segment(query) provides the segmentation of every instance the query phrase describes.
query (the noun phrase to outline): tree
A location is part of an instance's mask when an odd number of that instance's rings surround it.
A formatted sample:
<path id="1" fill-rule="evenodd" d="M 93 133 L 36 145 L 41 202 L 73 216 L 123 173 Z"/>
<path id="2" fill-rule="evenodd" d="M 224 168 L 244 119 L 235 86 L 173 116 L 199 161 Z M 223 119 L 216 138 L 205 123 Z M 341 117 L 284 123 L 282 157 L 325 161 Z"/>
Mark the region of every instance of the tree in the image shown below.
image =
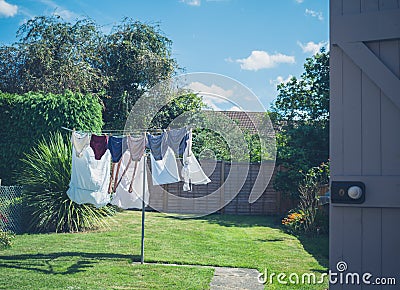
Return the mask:
<path id="1" fill-rule="evenodd" d="M 126 118 L 133 105 L 142 94 L 160 81 L 170 78 L 177 68 L 176 62 L 171 56 L 171 41 L 161 31 L 158 26 L 151 26 L 128 18 L 123 20 L 121 24 L 115 25 L 110 34 L 104 34 L 95 22 L 87 18 L 81 19 L 73 23 L 66 22 L 59 16 L 40 16 L 29 20 L 19 28 L 17 35 L 18 41 L 10 46 L 4 45 L 0 47 L 0 91 L 21 94 L 31 91 L 37 91 L 48 93 L 63 94 L 66 90 L 83 93 L 93 93 L 100 97 L 105 108 L 103 116 L 107 129 L 114 128 L 122 129 Z"/>
<path id="2" fill-rule="evenodd" d="M 83 93 L 99 93 L 107 83 L 107 78 L 100 69 L 93 65 L 100 60 L 98 48 L 101 39 L 101 35 L 95 23 L 88 19 L 82 19 L 73 24 L 64 21 L 58 16 L 41 16 L 29 20 L 19 28 L 17 33 L 18 41 L 12 45 L 0 47 L 0 91 L 21 94 L 31 91 L 37 91 L 48 93 L 62 94 L 67 90 Z"/>
<path id="3" fill-rule="evenodd" d="M 119 25 L 114 26 L 111 34 L 104 37 L 104 42 L 101 47 L 102 63 L 102 70 L 109 78 L 109 84 L 107 88 L 107 97 L 103 99 L 107 109 L 105 112 L 104 119 L 108 128 L 122 128 L 129 113 L 133 105 L 142 94 L 150 89 L 161 81 L 169 79 L 174 72 L 177 66 L 175 60 L 171 58 L 171 49 L 172 41 L 167 38 L 161 31 L 159 26 L 152 26 L 127 18 Z"/>
<path id="4" fill-rule="evenodd" d="M 289 194 L 298 193 L 298 186 L 303 177 L 302 173 L 306 172 L 313 167 L 318 166 L 322 163 L 327 161 L 329 156 L 329 53 L 323 49 L 311 58 L 307 58 L 304 67 L 305 70 L 299 79 L 294 77 L 287 83 L 280 84 L 277 88 L 279 93 L 275 102 L 272 107 L 271 117 L 275 125 L 278 129 L 277 138 L 277 163 L 283 165 L 283 170 L 277 173 L 274 183 L 276 189 Z"/>

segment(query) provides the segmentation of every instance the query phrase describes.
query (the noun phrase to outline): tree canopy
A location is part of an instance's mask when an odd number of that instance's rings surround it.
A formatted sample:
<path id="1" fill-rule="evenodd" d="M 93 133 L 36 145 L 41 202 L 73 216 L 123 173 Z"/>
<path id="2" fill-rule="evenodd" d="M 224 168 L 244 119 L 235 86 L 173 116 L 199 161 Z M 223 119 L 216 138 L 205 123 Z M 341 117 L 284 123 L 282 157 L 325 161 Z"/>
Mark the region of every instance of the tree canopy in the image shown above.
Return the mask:
<path id="1" fill-rule="evenodd" d="M 304 72 L 299 79 L 293 77 L 289 82 L 278 85 L 278 95 L 270 114 L 273 121 L 278 129 L 277 140 L 277 163 L 283 165 L 283 170 L 278 173 L 274 183 L 275 188 L 286 193 L 297 193 L 298 184 L 303 179 L 303 174 L 313 167 L 318 166 L 322 163 L 327 161 L 329 157 L 329 53 L 323 49 L 312 57 L 306 59 L 304 66 Z"/>
<path id="2" fill-rule="evenodd" d="M 38 16 L 21 25 L 17 33 L 17 41 L 11 45 L 4 45 L 0 47 L 0 91 L 21 94 L 31 91 L 60 94 L 68 90 L 75 92 L 96 94 L 102 101 L 105 108 L 103 116 L 107 128 L 122 128 L 126 118 L 133 104 L 142 93 L 150 88 L 158 82 L 169 78 L 175 71 L 177 67 L 176 62 L 171 56 L 171 41 L 165 36 L 157 25 L 152 26 L 127 18 L 114 26 L 109 34 L 105 34 L 95 22 L 88 18 L 80 19 L 74 23 L 66 22 L 59 16 Z"/>

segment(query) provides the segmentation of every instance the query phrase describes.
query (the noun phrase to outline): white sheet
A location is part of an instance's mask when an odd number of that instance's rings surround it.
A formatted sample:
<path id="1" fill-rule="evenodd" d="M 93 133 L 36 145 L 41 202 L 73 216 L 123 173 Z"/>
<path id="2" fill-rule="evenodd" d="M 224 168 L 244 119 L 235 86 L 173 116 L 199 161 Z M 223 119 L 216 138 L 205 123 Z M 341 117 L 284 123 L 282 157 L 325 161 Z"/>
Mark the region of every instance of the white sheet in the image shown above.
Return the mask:
<path id="1" fill-rule="evenodd" d="M 197 185 L 203 184 L 207 184 L 211 181 L 202 169 L 197 159 L 191 150 L 192 146 L 192 130 L 189 134 L 188 144 L 183 155 L 183 160 L 182 175 L 184 182 L 183 191 L 190 191 L 191 189 L 190 183 Z"/>
<path id="2" fill-rule="evenodd" d="M 84 149 L 81 157 L 78 158 L 73 145 L 72 156 L 72 167 L 71 178 L 68 191 L 67 192 L 68 197 L 77 204 L 92 204 L 98 208 L 105 206 L 110 202 L 110 195 L 108 192 L 108 188 L 110 180 L 110 167 L 111 155 L 108 149 L 99 161 L 95 159 L 93 150 L 89 146 Z"/>
<path id="3" fill-rule="evenodd" d="M 144 163 L 144 156 L 138 161 L 131 161 L 129 165 L 129 161 L 131 159 L 130 152 L 126 151 L 123 155 L 121 160 L 121 164 L 119 172 L 118 181 L 120 180 L 115 192 L 112 197 L 111 204 L 115 205 L 123 209 L 128 209 L 133 208 L 140 209 L 142 208 L 143 190 L 143 177 L 144 171 L 143 167 Z M 145 188 L 145 204 L 148 205 L 149 199 L 149 193 L 147 179 L 146 175 Z M 136 162 L 137 164 L 135 174 L 133 180 L 132 192 L 129 191 Z M 128 164 L 129 166 L 125 173 Z M 123 176 L 121 175 L 125 172 Z"/>
<path id="4" fill-rule="evenodd" d="M 152 154 L 150 154 L 152 171 L 152 179 L 154 185 L 159 185 L 172 183 L 179 182 L 180 180 L 178 169 L 175 156 L 173 150 L 169 147 L 168 147 L 165 154 L 161 160 L 155 160 Z"/>

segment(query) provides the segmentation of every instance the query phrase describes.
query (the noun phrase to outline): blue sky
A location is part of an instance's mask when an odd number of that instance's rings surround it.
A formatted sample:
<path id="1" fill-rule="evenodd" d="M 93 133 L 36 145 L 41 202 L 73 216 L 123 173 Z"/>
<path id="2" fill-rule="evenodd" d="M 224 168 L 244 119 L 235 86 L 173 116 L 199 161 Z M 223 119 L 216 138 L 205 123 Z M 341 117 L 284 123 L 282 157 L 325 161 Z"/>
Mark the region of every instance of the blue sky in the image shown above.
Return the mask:
<path id="1" fill-rule="evenodd" d="M 52 0 L 0 0 L 0 44 L 9 44 L 15 41 L 15 34 L 20 24 L 32 17 L 40 15 L 60 14 L 65 20 L 72 21 L 79 17 L 88 16 L 102 26 L 105 32 L 110 32 L 111 26 L 127 16 L 149 24 L 159 23 L 161 29 L 173 42 L 173 57 L 177 59 L 179 66 L 185 68 L 185 72 L 210 72 L 225 75 L 238 81 L 251 89 L 267 109 L 277 96 L 276 85 L 292 76 L 298 76 L 303 72 L 303 62 L 322 46 L 326 46 L 329 38 L 328 0 L 156 0 L 109 1 L 103 0 L 70 1 Z M 220 91 L 218 84 L 214 84 L 213 88 Z M 216 108 L 218 104 L 208 104 Z"/>

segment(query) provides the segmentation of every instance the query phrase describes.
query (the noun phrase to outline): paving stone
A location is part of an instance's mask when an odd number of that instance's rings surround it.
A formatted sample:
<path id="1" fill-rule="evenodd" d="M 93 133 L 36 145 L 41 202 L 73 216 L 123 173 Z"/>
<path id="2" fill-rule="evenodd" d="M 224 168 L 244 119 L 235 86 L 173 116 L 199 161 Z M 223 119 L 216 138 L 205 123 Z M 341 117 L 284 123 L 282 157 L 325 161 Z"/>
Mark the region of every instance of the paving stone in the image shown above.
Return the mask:
<path id="1" fill-rule="evenodd" d="M 259 272 L 254 269 L 237 268 L 219 267 L 215 267 L 214 276 L 210 284 L 210 290 L 226 290 L 230 289 L 235 290 L 259 290 L 257 289 L 264 290 L 264 285 L 258 282 L 258 278 Z"/>

